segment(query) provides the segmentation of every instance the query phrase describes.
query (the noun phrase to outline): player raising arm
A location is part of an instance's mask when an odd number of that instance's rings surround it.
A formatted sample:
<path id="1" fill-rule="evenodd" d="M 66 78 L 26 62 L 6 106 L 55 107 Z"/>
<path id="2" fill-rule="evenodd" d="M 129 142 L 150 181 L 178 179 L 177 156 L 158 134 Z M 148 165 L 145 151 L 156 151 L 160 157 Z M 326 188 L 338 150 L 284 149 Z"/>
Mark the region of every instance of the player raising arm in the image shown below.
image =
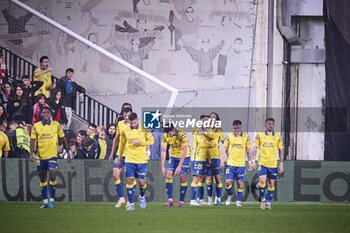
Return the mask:
<path id="1" fill-rule="evenodd" d="M 45 106 L 42 110 L 42 120 L 38 122 L 33 126 L 31 134 L 30 156 L 30 160 L 34 163 L 36 157 L 37 166 L 37 170 L 39 174 L 40 180 L 41 193 L 43 202 L 42 208 L 53 208 L 56 206 L 54 202 L 57 180 L 56 182 L 58 145 L 60 144 L 63 145 L 68 154 L 68 162 L 72 158 L 72 154 L 69 150 L 67 143 L 64 137 L 64 133 L 61 125 L 57 122 L 51 120 L 51 109 Z M 47 181 L 47 171 L 49 171 L 49 184 L 50 202 L 48 202 Z"/>
<path id="2" fill-rule="evenodd" d="M 261 203 L 260 207 L 263 209 L 271 209 L 271 205 L 273 198 L 275 187 L 275 182 L 278 178 L 277 169 L 280 174 L 284 172 L 283 159 L 283 144 L 281 134 L 274 131 L 275 124 L 275 120 L 272 118 L 267 118 L 265 121 L 265 126 L 266 130 L 263 132 L 258 132 L 255 139 L 254 146 L 254 154 L 256 155 L 258 148 L 260 152 L 259 154 L 258 165 L 259 184 L 258 182 Z M 265 197 L 266 181 L 268 182 L 268 189 L 267 198 Z M 277 167 L 277 155 L 276 157 L 277 149 L 279 154 L 279 164 Z M 255 165 L 255 161 L 252 164 L 253 168 Z"/>

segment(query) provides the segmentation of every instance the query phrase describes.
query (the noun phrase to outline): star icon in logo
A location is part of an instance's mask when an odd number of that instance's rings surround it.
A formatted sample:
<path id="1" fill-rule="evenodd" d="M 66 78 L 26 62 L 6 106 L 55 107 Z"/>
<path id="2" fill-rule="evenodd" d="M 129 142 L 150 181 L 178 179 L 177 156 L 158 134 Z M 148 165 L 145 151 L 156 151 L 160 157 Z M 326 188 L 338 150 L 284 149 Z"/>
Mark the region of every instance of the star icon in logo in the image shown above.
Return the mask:
<path id="1" fill-rule="evenodd" d="M 160 111 L 157 109 L 158 110 L 154 113 L 152 113 L 152 117 L 153 116 L 151 120 L 152 123 L 153 121 L 158 119 L 161 115 Z"/>

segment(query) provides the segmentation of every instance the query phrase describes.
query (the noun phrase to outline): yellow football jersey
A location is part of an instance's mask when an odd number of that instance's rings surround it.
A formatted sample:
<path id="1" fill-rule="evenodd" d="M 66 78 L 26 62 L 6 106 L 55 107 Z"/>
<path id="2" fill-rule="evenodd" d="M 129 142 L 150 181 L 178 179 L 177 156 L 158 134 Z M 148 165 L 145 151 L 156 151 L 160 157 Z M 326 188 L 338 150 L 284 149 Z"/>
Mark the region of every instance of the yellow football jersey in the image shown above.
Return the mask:
<path id="1" fill-rule="evenodd" d="M 182 144 L 186 144 L 187 146 L 186 157 L 190 156 L 190 148 L 189 143 L 186 132 L 184 130 L 180 129 L 176 129 L 177 131 L 177 135 L 173 136 L 168 136 L 168 134 L 167 133 L 163 133 L 162 140 L 162 144 L 166 146 L 169 144 L 171 149 L 171 156 L 176 158 L 180 158 L 182 153 L 181 148 Z"/>
<path id="2" fill-rule="evenodd" d="M 147 131 L 146 131 L 139 126 L 135 129 L 131 129 L 131 127 L 129 126 L 123 130 L 120 140 L 120 151 L 121 153 L 125 154 L 125 158 L 125 162 L 130 163 L 135 163 L 139 164 L 143 163 L 147 163 L 148 157 L 147 152 L 147 148 L 148 146 L 153 144 L 154 143 L 154 139 L 151 132 Z M 136 141 L 142 142 L 140 146 L 137 146 L 133 144 Z M 125 149 L 127 152 L 126 154 L 122 152 L 124 152 Z"/>
<path id="3" fill-rule="evenodd" d="M 37 155 L 37 159 L 41 160 L 48 159 L 53 157 L 57 157 L 58 149 L 58 138 L 62 138 L 64 137 L 64 133 L 62 128 L 58 122 L 54 121 L 52 121 L 48 124 L 43 125 L 42 121 L 37 122 L 39 123 L 34 124 L 34 125 L 31 132 L 31 139 L 37 139 L 37 146 L 38 150 Z"/>
<path id="4" fill-rule="evenodd" d="M 3 151 L 10 151 L 10 145 L 9 140 L 6 134 L 2 131 L 0 131 L 0 159 L 3 155 Z"/>
<path id="5" fill-rule="evenodd" d="M 248 134 L 235 135 L 232 131 L 231 133 L 229 133 L 225 139 L 224 143 L 224 147 L 227 152 L 227 165 L 241 167 L 245 166 L 245 162 L 246 154 L 250 147 L 250 140 Z"/>
<path id="6" fill-rule="evenodd" d="M 35 92 L 34 96 L 37 96 L 39 94 L 44 94 L 48 99 L 50 96 L 50 90 L 48 90 L 46 89 L 52 85 L 51 72 L 46 72 L 46 73 L 36 77 L 33 77 L 33 81 L 42 81 L 43 83 L 43 85 Z M 34 71 L 34 73 L 42 71 L 40 68 L 36 68 Z"/>
<path id="7" fill-rule="evenodd" d="M 100 152 L 99 159 L 101 160 L 105 159 L 107 151 L 107 143 L 105 139 L 99 138 L 98 139 L 99 146 L 100 148 Z"/>
<path id="8" fill-rule="evenodd" d="M 259 152 L 260 150 L 258 162 L 260 166 L 261 165 L 271 168 L 276 168 L 277 166 L 277 149 L 282 149 L 283 147 L 283 143 L 282 138 L 280 133 L 276 133 L 274 132 L 270 135 L 269 135 L 265 132 L 258 132 L 255 138 L 254 147 L 259 147 Z"/>
<path id="9" fill-rule="evenodd" d="M 193 139 L 193 150 L 191 160 L 194 161 L 206 161 L 208 152 L 208 149 L 213 147 L 216 146 L 216 143 L 212 143 L 205 134 L 199 134 L 195 133 Z"/>
<path id="10" fill-rule="evenodd" d="M 124 129 L 129 128 L 130 128 L 130 124 L 128 123 L 124 120 L 123 121 L 119 121 L 117 126 L 116 133 L 116 137 L 121 135 L 124 130 Z M 120 154 L 120 139 L 119 142 L 117 153 L 118 157 Z M 127 151 L 125 149 L 124 152 L 122 156 L 124 157 L 126 155 Z"/>
<path id="11" fill-rule="evenodd" d="M 208 158 L 220 158 L 220 142 L 223 142 L 224 140 L 224 135 L 221 128 L 215 128 L 211 129 L 208 129 L 206 135 L 211 143 L 217 145 L 208 149 Z"/>

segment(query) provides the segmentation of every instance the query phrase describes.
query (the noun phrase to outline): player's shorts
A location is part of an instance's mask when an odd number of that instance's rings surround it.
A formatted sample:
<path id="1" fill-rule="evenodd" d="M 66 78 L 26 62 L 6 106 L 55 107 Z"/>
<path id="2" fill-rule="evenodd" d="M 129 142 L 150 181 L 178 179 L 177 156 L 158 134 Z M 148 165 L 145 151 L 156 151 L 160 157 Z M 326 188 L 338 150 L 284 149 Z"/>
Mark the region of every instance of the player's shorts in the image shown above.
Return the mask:
<path id="1" fill-rule="evenodd" d="M 126 178 L 130 178 L 135 177 L 136 179 L 145 180 L 146 180 L 147 168 L 147 163 L 138 164 L 134 163 L 125 163 L 126 171 Z"/>
<path id="2" fill-rule="evenodd" d="M 170 157 L 167 167 L 167 170 L 170 170 L 175 171 L 180 161 L 180 158 L 178 158 Z M 190 157 L 186 157 L 184 160 L 181 170 L 180 174 L 188 174 L 190 171 Z"/>
<path id="3" fill-rule="evenodd" d="M 246 168 L 244 167 L 237 167 L 229 165 L 227 165 L 225 175 L 225 179 L 234 180 L 239 181 L 237 180 L 241 180 L 243 181 L 247 180 L 246 173 Z"/>
<path id="4" fill-rule="evenodd" d="M 40 172 L 45 171 L 51 169 L 56 169 L 58 168 L 57 161 L 57 157 L 51 157 L 53 158 L 43 160 L 39 160 L 39 159 L 35 162 L 37 162 L 37 171 Z"/>
<path id="5" fill-rule="evenodd" d="M 208 167 L 206 161 L 192 161 L 192 165 L 191 170 L 193 175 L 207 175 L 208 169 Z"/>
<path id="6" fill-rule="evenodd" d="M 118 168 L 117 164 L 118 160 L 118 156 L 117 155 L 114 159 L 113 166 L 113 168 Z M 121 159 L 120 164 L 121 162 L 121 167 L 119 168 L 123 168 L 125 165 L 125 157 L 124 155 Z"/>
<path id="7" fill-rule="evenodd" d="M 211 159 L 211 162 L 208 168 L 207 176 L 220 175 L 222 174 L 222 170 L 220 166 L 220 159 L 218 158 L 214 158 L 216 159 Z"/>
<path id="8" fill-rule="evenodd" d="M 268 178 L 274 180 L 278 179 L 278 177 L 277 168 L 269 168 L 262 165 L 259 165 L 258 168 L 258 176 L 267 175 Z"/>

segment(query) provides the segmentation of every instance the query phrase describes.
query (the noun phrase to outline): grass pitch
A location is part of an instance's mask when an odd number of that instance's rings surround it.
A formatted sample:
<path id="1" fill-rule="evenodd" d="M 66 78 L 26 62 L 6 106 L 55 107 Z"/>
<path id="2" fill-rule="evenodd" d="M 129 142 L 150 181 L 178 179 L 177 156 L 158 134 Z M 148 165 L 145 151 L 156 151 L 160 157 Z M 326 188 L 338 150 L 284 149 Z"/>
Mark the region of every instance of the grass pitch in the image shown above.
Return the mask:
<path id="1" fill-rule="evenodd" d="M 124 208 L 116 209 L 113 203 L 56 203 L 56 209 L 39 209 L 40 203 L 30 202 L 0 202 L 0 232 L 7 233 L 21 232 L 26 233 L 34 233 L 43 232 L 54 233 L 59 232 L 90 233 L 119 232 L 123 233 L 132 232 L 177 233 L 236 232 L 240 233 L 249 232 L 267 233 L 280 232 L 313 232 L 317 233 L 326 232 L 350 232 L 350 204 L 319 204 L 297 203 L 273 203 L 273 210 L 261 210 L 258 203 L 246 203 L 240 208 L 233 206 L 203 206 L 195 207 L 186 205 L 182 208 L 173 207 L 166 208 L 156 203 L 149 203 L 146 209 L 141 210 L 136 202 L 136 210 L 128 213 Z"/>

